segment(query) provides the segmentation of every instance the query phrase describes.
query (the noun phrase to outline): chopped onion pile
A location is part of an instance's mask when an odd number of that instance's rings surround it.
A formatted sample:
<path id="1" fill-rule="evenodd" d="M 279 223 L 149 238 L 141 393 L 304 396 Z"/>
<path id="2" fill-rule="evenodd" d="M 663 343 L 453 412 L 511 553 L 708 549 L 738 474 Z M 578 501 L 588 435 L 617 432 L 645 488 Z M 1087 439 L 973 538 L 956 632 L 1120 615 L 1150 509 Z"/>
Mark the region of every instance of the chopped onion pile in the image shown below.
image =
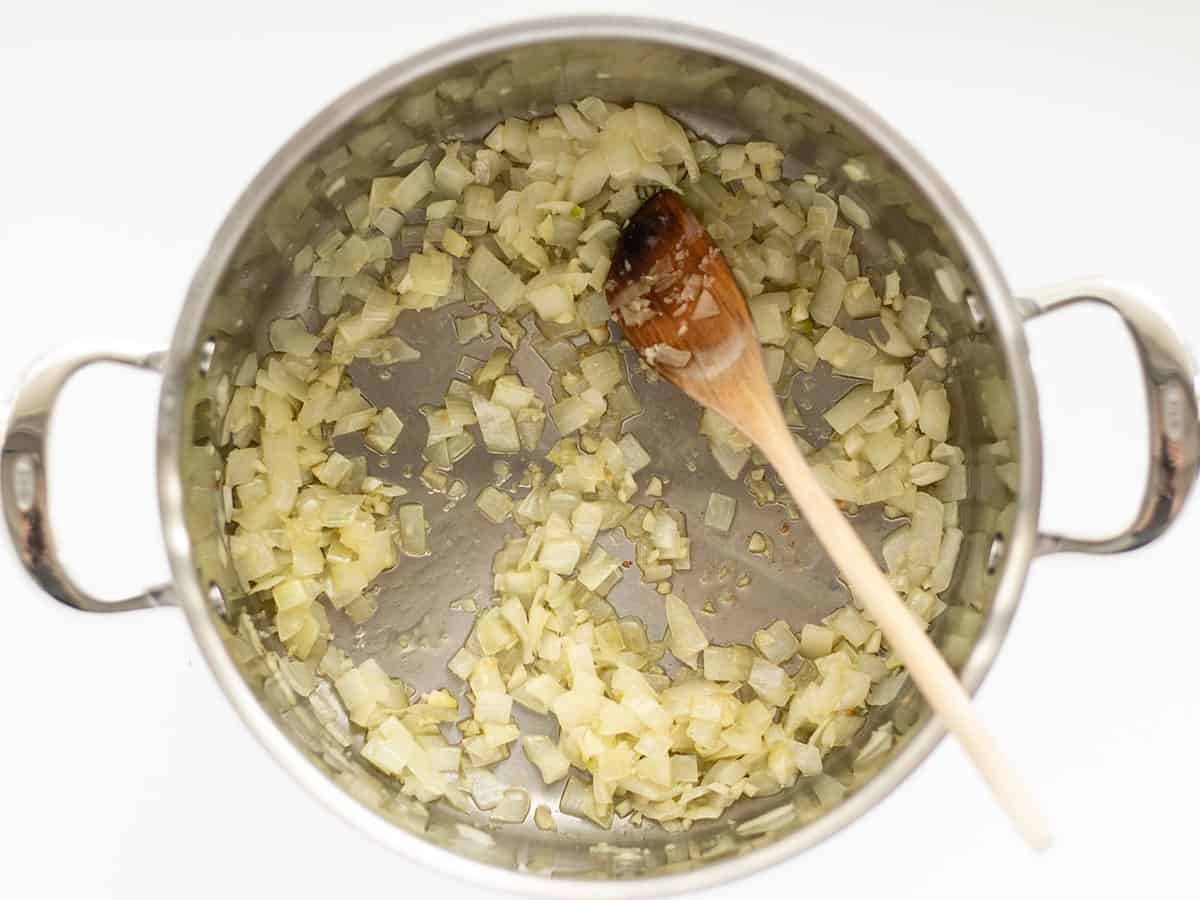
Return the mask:
<path id="1" fill-rule="evenodd" d="M 297 272 L 312 275 L 323 324 L 314 332 L 296 318 L 273 323 L 270 356 L 247 356 L 229 389 L 221 437 L 232 560 L 247 592 L 272 592 L 278 636 L 295 660 L 314 698 L 319 674 L 331 680 L 345 714 L 330 695 L 322 721 L 348 747 L 351 723 L 363 732 L 362 756 L 415 799 L 483 809 L 496 824 L 524 822 L 530 813 L 531 795 L 490 771 L 518 745 L 546 784 L 563 784 L 560 811 L 608 827 L 614 815 L 651 819 L 674 831 L 720 815 L 740 798 L 769 796 L 807 777 L 822 804 L 839 803 L 846 787 L 823 772 L 823 756 L 855 738 L 870 707 L 891 703 L 907 679 L 873 622 L 851 604 L 796 633 L 782 620 L 754 633 L 752 646 L 713 646 L 669 579 L 693 565 L 685 516 L 664 504 L 661 478 L 644 482 L 652 506 L 633 503 L 650 456 L 622 423 L 642 410 L 610 338 L 604 286 L 619 229 L 652 187 L 679 189 L 709 229 L 749 301 L 771 379 L 784 392 L 794 374 L 824 366 L 860 382 L 823 414 L 833 437 L 807 455 L 826 490 L 849 507 L 882 502 L 888 515 L 909 517 L 883 543 L 888 577 L 918 618 L 928 623 L 947 609 L 937 595 L 949 586 L 963 541 L 957 504 L 967 496 L 964 454 L 951 443 L 946 350 L 930 343 L 941 330 L 926 299 L 905 293 L 898 272 L 865 273 L 851 247 L 855 232 L 872 228 L 869 212 L 850 196 L 823 194 L 818 176 L 783 180 L 779 148 L 764 142 L 713 146 L 646 103 L 623 108 L 590 97 L 533 122 L 507 118 L 479 144 L 408 145 L 381 124 L 324 158 L 325 197 L 345 218 L 316 224 L 302 245 L 293 240 L 298 224 L 273 222 L 270 234 Z M 548 415 L 561 435 L 548 454 L 553 472 L 529 467 L 517 488 L 503 489 L 513 469 L 497 460 L 495 482 L 473 494 L 480 515 L 509 531 L 493 561 L 492 601 L 459 606 L 477 613 L 471 633 L 448 667 L 466 686 L 465 703 L 441 689 L 419 697 L 370 659 L 356 666 L 333 646 L 323 598 L 361 624 L 377 610 L 372 582 L 400 559 L 435 552 L 421 504 L 395 502 L 407 491 L 367 475 L 366 458 L 336 452 L 333 438 L 354 434 L 378 454 L 393 449 L 405 425 L 392 410 L 376 410 L 353 386 L 345 368 L 357 358 L 384 365 L 415 361 L 421 354 L 393 332 L 402 310 L 434 310 L 464 300 L 475 309 L 452 319 L 454 338 L 462 346 L 495 334 L 504 343 L 483 361 L 465 355 L 439 406 L 421 407 L 426 429 L 421 482 L 456 503 L 470 489 L 447 473 L 478 446 L 500 456 L 539 449 Z M 637 619 L 620 617 L 606 598 L 625 568 L 597 539 L 618 527 L 633 543 L 641 580 L 661 594 L 668 630 L 656 640 Z M 719 415 L 705 410 L 699 424 L 720 469 L 735 481 L 754 455 L 749 441 Z M 510 369 L 513 354 L 526 339 L 552 370 L 545 402 Z M 703 522 L 722 536 L 732 529 L 737 500 L 713 492 Z M 856 752 L 856 768 L 881 761 L 895 739 L 885 724 Z M 755 504 L 782 503 L 765 468 L 752 468 L 744 482 Z M 516 705 L 547 718 L 547 734 L 523 734 L 512 717 Z M 779 827 L 790 814 L 773 811 L 738 827 L 746 835 Z M 363 191 L 347 189 L 343 166 L 374 167 Z M 773 541 L 754 531 L 748 551 L 770 558 Z M 556 829 L 552 811 L 539 805 L 533 819 L 542 830 Z M 995 421 L 1011 414 L 998 390 L 989 404 Z M 654 352 L 665 365 L 686 365 L 663 347 Z M 683 665 L 670 677 L 662 664 L 668 652 Z M 454 723 L 461 739 L 447 740 L 442 727 Z"/>
<path id="2" fill-rule="evenodd" d="M 224 417 L 221 442 L 227 448 L 224 486 L 227 518 L 234 528 L 228 542 L 234 566 L 248 592 L 272 592 L 276 611 L 276 630 L 291 654 L 300 660 L 322 651 L 331 631 L 320 597 L 361 623 L 375 613 L 376 602 L 369 588 L 374 580 L 397 562 L 397 549 L 424 554 L 424 518 L 417 525 L 411 516 L 393 514 L 393 500 L 407 491 L 367 475 L 366 457 L 347 458 L 333 448 L 332 437 L 358 433 L 368 447 L 380 453 L 392 449 L 404 425 L 392 410 L 375 410 L 350 382 L 343 363 L 336 362 L 332 353 L 317 349 L 324 342 L 297 320 L 279 320 L 271 328 L 271 342 L 277 352 L 259 362 L 252 354 L 243 365 Z"/>

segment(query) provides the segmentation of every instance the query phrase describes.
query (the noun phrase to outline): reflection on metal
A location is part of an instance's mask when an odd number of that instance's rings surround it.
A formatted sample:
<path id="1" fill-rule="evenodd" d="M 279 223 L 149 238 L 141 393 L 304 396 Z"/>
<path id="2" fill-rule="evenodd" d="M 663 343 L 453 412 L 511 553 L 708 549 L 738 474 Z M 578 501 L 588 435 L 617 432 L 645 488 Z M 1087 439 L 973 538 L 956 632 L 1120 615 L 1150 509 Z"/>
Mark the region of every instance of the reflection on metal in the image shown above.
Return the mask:
<path id="1" fill-rule="evenodd" d="M 226 602 L 224 592 L 217 583 L 213 582 L 209 584 L 208 599 L 211 606 L 218 616 L 225 620 L 229 620 L 229 610 Z"/>
<path id="2" fill-rule="evenodd" d="M 197 369 L 198 373 L 202 376 L 206 376 L 209 372 L 212 364 L 217 343 L 215 338 L 209 338 L 202 344 L 198 354 Z"/>
<path id="3" fill-rule="evenodd" d="M 993 538 L 988 553 L 986 568 L 985 572 L 989 575 L 994 575 L 999 568 L 1003 560 L 1005 551 L 1005 540 L 1003 534 L 997 533 Z"/>
<path id="4" fill-rule="evenodd" d="M 987 331 L 989 327 L 989 323 L 987 311 L 979 294 L 969 290 L 964 296 L 964 300 L 969 313 L 971 322 L 974 330 L 980 333 Z"/>
<path id="5" fill-rule="evenodd" d="M 35 458 L 30 455 L 20 454 L 13 460 L 13 495 L 18 510 L 22 513 L 28 514 L 33 508 L 36 501 L 37 477 Z"/>

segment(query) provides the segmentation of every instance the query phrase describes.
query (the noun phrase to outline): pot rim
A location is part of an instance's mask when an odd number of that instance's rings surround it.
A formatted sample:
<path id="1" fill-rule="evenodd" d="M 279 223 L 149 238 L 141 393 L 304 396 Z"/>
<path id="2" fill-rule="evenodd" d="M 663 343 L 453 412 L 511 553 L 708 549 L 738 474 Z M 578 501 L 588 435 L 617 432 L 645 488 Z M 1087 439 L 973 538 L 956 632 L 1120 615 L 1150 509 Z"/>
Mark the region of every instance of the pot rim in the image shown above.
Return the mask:
<path id="1" fill-rule="evenodd" d="M 1019 473 L 1016 512 L 991 608 L 960 677 L 967 690 L 973 694 L 990 668 L 1011 623 L 1035 547 L 1041 492 L 1041 445 L 1036 393 L 1020 312 L 980 231 L 941 177 L 915 149 L 869 108 L 832 82 L 787 57 L 740 38 L 673 20 L 624 16 L 567 16 L 524 20 L 458 36 L 391 65 L 337 97 L 299 129 L 261 169 L 228 213 L 191 282 L 169 351 L 160 401 L 158 432 L 158 479 L 161 521 L 179 601 L 211 671 L 244 722 L 281 765 L 326 806 L 388 848 L 445 874 L 499 890 L 556 898 L 640 898 L 700 889 L 752 874 L 815 845 L 837 833 L 879 803 L 925 759 L 946 733 L 937 720 L 927 719 L 886 766 L 829 813 L 766 846 L 682 873 L 607 881 L 546 877 L 483 864 L 412 835 L 361 805 L 320 771 L 276 724 L 245 683 L 226 650 L 210 614 L 206 593 L 198 580 L 184 517 L 180 460 L 184 393 L 207 306 L 226 264 L 261 207 L 294 168 L 335 129 L 359 111 L 406 84 L 435 71 L 489 53 L 551 40 L 610 39 L 652 42 L 722 57 L 803 91 L 856 126 L 867 137 L 886 149 L 952 230 L 980 286 L 1003 351 L 1017 412 Z"/>

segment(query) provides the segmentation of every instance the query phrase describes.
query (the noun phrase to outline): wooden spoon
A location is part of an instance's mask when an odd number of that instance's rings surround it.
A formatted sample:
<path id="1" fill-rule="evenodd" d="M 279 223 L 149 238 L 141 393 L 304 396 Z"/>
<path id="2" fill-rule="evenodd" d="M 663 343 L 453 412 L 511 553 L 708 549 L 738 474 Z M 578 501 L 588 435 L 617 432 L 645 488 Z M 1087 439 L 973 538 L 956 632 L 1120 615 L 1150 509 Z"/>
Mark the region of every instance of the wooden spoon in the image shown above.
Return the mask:
<path id="1" fill-rule="evenodd" d="M 973 711 L 968 695 L 928 636 L 895 592 L 847 519 L 816 479 L 787 426 L 766 374 L 756 333 L 744 299 L 725 260 L 698 219 L 677 194 L 663 190 L 648 199 L 626 224 L 614 253 L 606 290 L 611 308 L 633 346 L 665 378 L 700 403 L 721 414 L 759 447 L 783 480 L 816 535 L 871 618 L 876 622 L 935 712 L 962 745 L 1027 843 L 1042 849 L 1050 843 L 1049 831 L 1030 797 Z"/>

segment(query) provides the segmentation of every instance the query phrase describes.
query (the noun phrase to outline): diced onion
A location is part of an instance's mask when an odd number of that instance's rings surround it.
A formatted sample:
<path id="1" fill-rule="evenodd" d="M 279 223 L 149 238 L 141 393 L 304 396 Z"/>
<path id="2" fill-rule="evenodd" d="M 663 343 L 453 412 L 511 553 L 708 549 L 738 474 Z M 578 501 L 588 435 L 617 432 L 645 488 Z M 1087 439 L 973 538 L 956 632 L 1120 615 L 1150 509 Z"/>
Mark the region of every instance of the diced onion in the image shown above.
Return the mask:
<path id="1" fill-rule="evenodd" d="M 522 738 L 521 745 L 525 755 L 537 768 L 545 784 L 551 784 L 564 778 L 569 773 L 570 763 L 550 738 L 539 735 L 529 735 Z"/>
<path id="2" fill-rule="evenodd" d="M 534 821 L 539 830 L 546 831 L 556 831 L 557 827 L 552 812 L 549 807 L 540 804 L 536 809 L 534 815 Z"/>
<path id="3" fill-rule="evenodd" d="M 507 494 L 489 485 L 482 490 L 477 497 L 475 502 L 480 511 L 487 519 L 495 524 L 499 524 L 503 522 L 511 515 L 514 505 L 512 498 Z"/>
<path id="4" fill-rule="evenodd" d="M 704 517 L 704 522 L 706 526 L 722 534 L 728 534 L 732 524 L 736 510 L 736 499 L 713 491 L 709 495 Z"/>
<path id="5" fill-rule="evenodd" d="M 654 184 L 682 191 L 723 249 L 749 303 L 769 377 L 783 394 L 796 370 L 812 374 L 820 363 L 860 383 L 823 414 L 834 434 L 818 451 L 798 437 L 820 483 L 837 499 L 909 517 L 882 542 L 887 573 L 918 622 L 944 621 L 946 657 L 959 660 L 975 640 L 979 617 L 943 601 L 965 541 L 958 504 L 968 496 L 967 456 L 950 443 L 947 328 L 898 273 L 875 269 L 869 212 L 859 200 L 822 191 L 819 175 L 784 181 L 780 148 L 767 142 L 713 146 L 647 103 L 623 109 L 593 96 L 533 122 L 509 117 L 487 136 L 483 150 L 462 142 L 413 146 L 408 126 L 427 130 L 451 106 L 504 91 L 513 75 L 502 69 L 453 79 L 406 100 L 391 119 L 381 110 L 317 162 L 316 181 L 284 191 L 287 209 L 268 222 L 268 236 L 293 273 L 315 280 L 316 325 L 288 318 L 270 323 L 270 355 L 246 354 L 212 393 L 220 421 L 230 556 L 245 589 L 274 603 L 274 631 L 291 661 L 272 670 L 271 696 L 289 704 L 304 696 L 336 747 L 356 746 L 351 727 L 363 730 L 361 756 L 416 809 L 442 796 L 460 811 L 471 797 L 496 825 L 526 821 L 531 795 L 491 773 L 517 743 L 548 784 L 566 779 L 560 809 L 608 828 L 613 815 L 652 819 L 673 830 L 718 817 L 740 798 L 774 793 L 805 777 L 823 806 L 839 803 L 847 788 L 823 771 L 823 755 L 845 747 L 856 771 L 875 767 L 889 754 L 896 739 L 889 725 L 856 739 L 870 708 L 895 701 L 908 679 L 872 621 L 851 604 L 795 632 L 782 619 L 754 633 L 753 645 L 713 646 L 671 582 L 694 566 L 686 518 L 663 502 L 663 478 L 638 479 L 652 456 L 621 424 L 643 410 L 611 338 L 604 288 L 621 225 Z M 380 607 L 373 581 L 405 556 L 434 551 L 422 505 L 392 502 L 409 491 L 368 473 L 366 456 L 333 450 L 333 437 L 389 454 L 403 434 L 397 411 L 375 408 L 352 384 L 347 370 L 357 359 L 384 366 L 421 356 L 397 333 L 403 310 L 430 310 L 461 301 L 472 308 L 450 322 L 460 344 L 499 336 L 486 361 L 464 357 L 439 406 L 421 407 L 427 424 L 420 481 L 452 508 L 469 490 L 452 469 L 480 440 L 492 454 L 537 450 L 548 414 L 559 430 L 548 473 L 532 466 L 513 486 L 507 464 L 474 500 L 490 524 L 512 523 L 494 560 L 487 605 L 475 590 L 450 606 L 476 615 L 470 634 L 447 668 L 467 686 L 466 710 L 445 690 L 418 697 L 369 659 L 357 667 L 333 648 L 328 606 L 361 625 Z M 984 455 L 996 468 L 995 489 L 1014 491 L 1020 470 L 1007 447 L 1016 424 L 1009 389 L 1000 379 L 984 377 Z M 667 631 L 652 637 L 637 619 L 621 618 L 607 598 L 630 564 L 663 598 Z M 750 442 L 722 417 L 705 411 L 700 426 L 719 469 L 736 480 L 754 455 Z M 531 343 L 552 370 L 548 396 L 509 368 L 528 333 L 521 320 L 538 326 Z M 706 528 L 729 534 L 737 498 L 713 493 L 703 516 Z M 740 823 L 739 834 L 766 834 L 795 820 L 790 803 Z M 520 734 L 512 704 L 555 720 L 557 738 Z M 781 502 L 758 456 L 745 488 L 759 506 Z M 660 343 L 645 353 L 652 366 L 687 366 L 691 353 Z M 952 302 L 961 299 L 961 278 L 933 257 L 936 286 Z M 603 534 L 620 526 L 632 543 L 632 560 L 621 560 Z M 771 112 L 773 99 L 756 88 L 743 101 L 756 116 Z M 853 159 L 842 168 L 852 183 L 870 183 L 866 163 Z M 383 781 L 346 778 L 353 790 L 381 798 Z M 769 559 L 775 541 L 756 530 L 747 547 Z M 788 406 L 788 425 L 807 426 L 809 409 L 798 401 Z M 867 341 L 849 320 L 877 317 L 880 329 Z M 459 824 L 461 839 L 494 845 L 486 833 Z M 707 293 L 694 304 L 697 319 L 719 311 Z M 553 813 L 538 806 L 536 827 L 553 830 Z M 462 740 L 451 744 L 440 729 L 455 722 Z M 677 672 L 661 660 L 668 651 L 687 667 Z M 906 254 L 890 241 L 898 265 Z"/>
<path id="6" fill-rule="evenodd" d="M 800 645 L 788 624 L 782 620 L 778 620 L 767 628 L 755 632 L 753 640 L 755 646 L 767 661 L 777 664 L 781 663 L 792 657 L 799 649 Z"/>
<path id="7" fill-rule="evenodd" d="M 520 279 L 485 247 L 478 247 L 470 258 L 466 271 L 467 277 L 503 311 L 512 311 L 520 301 L 524 293 L 524 286 Z"/>
<path id="8" fill-rule="evenodd" d="M 698 655 L 709 644 L 686 603 L 674 595 L 670 593 L 665 599 L 666 614 L 670 635 L 669 640 L 672 653 L 685 664 L 695 667 Z"/>
<path id="9" fill-rule="evenodd" d="M 531 806 L 531 798 L 529 793 L 523 789 L 517 788 L 510 788 L 505 790 L 499 802 L 493 811 L 491 817 L 492 821 L 511 824 L 524 822 L 528 816 Z"/>

